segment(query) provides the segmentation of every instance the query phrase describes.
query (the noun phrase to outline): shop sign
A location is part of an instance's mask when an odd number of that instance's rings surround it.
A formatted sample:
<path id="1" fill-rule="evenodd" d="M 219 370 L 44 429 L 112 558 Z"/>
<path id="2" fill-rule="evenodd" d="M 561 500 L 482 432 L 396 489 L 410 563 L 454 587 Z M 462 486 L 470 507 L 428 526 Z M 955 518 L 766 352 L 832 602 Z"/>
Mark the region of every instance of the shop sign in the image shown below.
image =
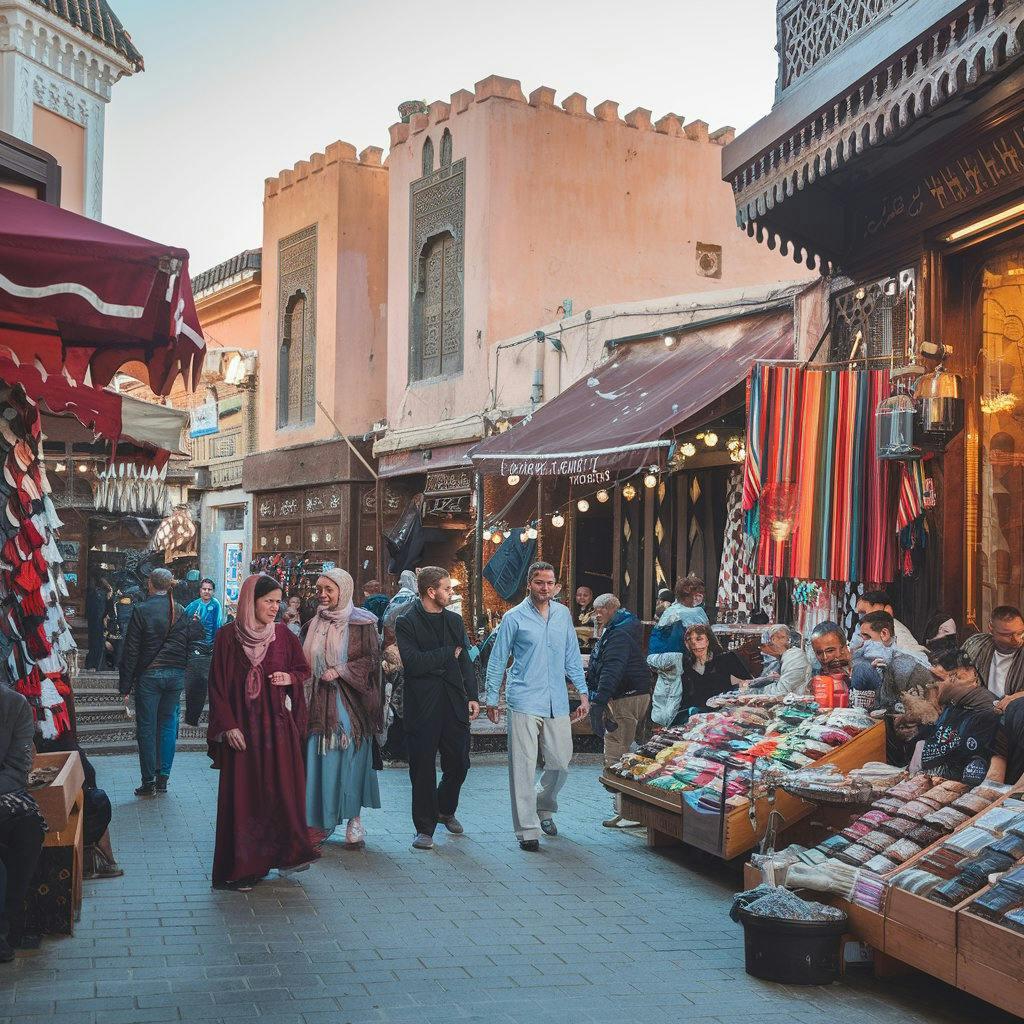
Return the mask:
<path id="1" fill-rule="evenodd" d="M 441 495 L 425 498 L 423 510 L 423 514 L 436 516 L 469 514 L 471 507 L 470 494 L 453 494 L 451 495 Z"/>
<path id="2" fill-rule="evenodd" d="M 432 471 L 427 473 L 424 495 L 429 498 L 438 496 L 459 495 L 469 495 L 473 489 L 472 471 L 456 469 Z"/>
<path id="3" fill-rule="evenodd" d="M 861 239 L 869 239 L 895 226 L 913 223 L 925 224 L 962 210 L 966 211 L 980 202 L 1024 184 L 1024 120 L 1015 125 L 984 136 L 968 150 L 942 164 L 917 173 L 901 187 L 893 189 L 864 207 L 857 215 Z"/>
<path id="4" fill-rule="evenodd" d="M 224 585 L 223 592 L 226 601 L 236 603 L 239 597 L 242 580 L 242 565 L 243 545 L 238 542 L 227 542 L 224 547 Z"/>
<path id="5" fill-rule="evenodd" d="M 219 429 L 219 420 L 218 405 L 216 399 L 211 399 L 198 406 L 194 407 L 190 412 L 190 426 L 189 435 L 192 439 L 218 433 Z"/>
<path id="6" fill-rule="evenodd" d="M 606 483 L 612 480 L 611 471 L 600 466 L 604 460 L 600 455 L 563 459 L 546 459 L 534 461 L 521 461 L 504 459 L 500 461 L 499 476 L 553 476 L 568 477 L 570 484 L 581 486 Z"/>

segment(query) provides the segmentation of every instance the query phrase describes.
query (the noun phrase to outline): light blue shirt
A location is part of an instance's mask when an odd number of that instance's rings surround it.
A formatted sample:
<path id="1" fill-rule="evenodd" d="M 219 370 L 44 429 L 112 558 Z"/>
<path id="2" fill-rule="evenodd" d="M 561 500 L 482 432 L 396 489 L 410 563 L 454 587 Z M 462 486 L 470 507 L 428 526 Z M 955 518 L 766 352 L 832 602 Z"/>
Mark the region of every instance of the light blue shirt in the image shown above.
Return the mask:
<path id="1" fill-rule="evenodd" d="M 567 677 L 582 694 L 586 689 L 584 669 L 571 614 L 565 606 L 553 601 L 549 603 L 547 619 L 536 608 L 528 596 L 523 602 L 508 611 L 502 618 L 488 664 L 486 679 L 487 706 L 497 706 L 502 677 L 506 676 L 506 704 L 510 710 L 529 715 L 548 718 L 569 715 Z M 513 659 L 506 675 L 505 669 L 510 655 Z"/>

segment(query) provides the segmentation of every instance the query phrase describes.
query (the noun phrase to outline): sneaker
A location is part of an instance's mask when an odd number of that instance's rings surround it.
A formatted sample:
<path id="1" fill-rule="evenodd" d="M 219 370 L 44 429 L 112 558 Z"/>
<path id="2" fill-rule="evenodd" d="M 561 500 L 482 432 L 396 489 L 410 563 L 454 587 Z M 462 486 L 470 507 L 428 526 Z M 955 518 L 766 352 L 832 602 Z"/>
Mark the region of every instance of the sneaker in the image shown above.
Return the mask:
<path id="1" fill-rule="evenodd" d="M 540 848 L 539 840 L 535 839 L 530 839 L 526 840 L 519 840 L 520 849 L 526 852 L 537 852 Z"/>
<path id="2" fill-rule="evenodd" d="M 620 822 L 623 820 L 621 816 L 617 814 L 601 822 L 604 827 L 613 828 L 618 827 Z"/>
<path id="3" fill-rule="evenodd" d="M 15 950 L 4 938 L 0 938 L 0 963 L 5 963 L 12 962 L 15 958 Z"/>
<path id="4" fill-rule="evenodd" d="M 418 850 L 432 850 L 434 845 L 432 836 L 422 833 L 417 833 L 412 843 L 412 848 Z"/>
<path id="5" fill-rule="evenodd" d="M 540 821 L 540 826 L 543 833 L 548 836 L 557 836 L 558 832 L 555 822 L 551 817 Z"/>
<path id="6" fill-rule="evenodd" d="M 155 781 L 155 788 L 157 793 L 162 794 L 166 793 L 168 790 L 169 777 L 165 775 L 159 775 Z"/>
<path id="7" fill-rule="evenodd" d="M 134 790 L 134 795 L 141 797 L 148 797 L 156 795 L 157 791 L 155 782 L 143 782 L 139 787 Z"/>
<path id="8" fill-rule="evenodd" d="M 447 816 L 439 816 L 440 823 L 444 825 L 448 832 L 455 835 L 460 835 L 464 834 L 464 828 L 454 814 Z"/>

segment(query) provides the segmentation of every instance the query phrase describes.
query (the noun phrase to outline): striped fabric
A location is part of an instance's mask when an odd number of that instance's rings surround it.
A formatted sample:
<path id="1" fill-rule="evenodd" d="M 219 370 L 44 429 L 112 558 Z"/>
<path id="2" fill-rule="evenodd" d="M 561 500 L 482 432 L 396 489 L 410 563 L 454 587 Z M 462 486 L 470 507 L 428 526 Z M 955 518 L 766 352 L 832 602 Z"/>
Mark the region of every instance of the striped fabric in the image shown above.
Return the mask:
<path id="1" fill-rule="evenodd" d="M 884 583 L 894 578 L 896 535 L 889 463 L 875 458 L 875 408 L 889 393 L 888 370 L 825 371 L 784 366 L 758 365 L 751 371 L 743 502 L 748 528 L 759 514 L 761 527 L 757 536 L 756 571 L 762 574 L 812 580 Z M 778 496 L 794 486 L 796 494 L 793 532 L 787 539 L 773 534 L 772 525 L 783 505 Z"/>
<path id="2" fill-rule="evenodd" d="M 900 463 L 900 489 L 897 516 L 897 530 L 902 530 L 924 513 L 924 496 L 925 482 L 924 465 L 920 459 L 910 462 Z"/>

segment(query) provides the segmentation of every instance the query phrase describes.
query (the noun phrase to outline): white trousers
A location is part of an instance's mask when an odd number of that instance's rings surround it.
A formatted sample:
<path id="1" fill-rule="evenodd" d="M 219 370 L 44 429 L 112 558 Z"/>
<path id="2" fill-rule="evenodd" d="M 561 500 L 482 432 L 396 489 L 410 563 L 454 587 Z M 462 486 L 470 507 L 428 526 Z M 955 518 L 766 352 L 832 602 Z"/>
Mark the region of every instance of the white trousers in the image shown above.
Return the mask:
<path id="1" fill-rule="evenodd" d="M 509 778 L 514 832 L 518 840 L 538 839 L 541 835 L 540 820 L 552 816 L 557 810 L 557 795 L 567 780 L 569 765 L 573 751 L 571 727 L 568 715 L 548 718 L 508 711 Z M 538 785 L 536 779 L 538 748 L 543 752 L 544 767 Z"/>

